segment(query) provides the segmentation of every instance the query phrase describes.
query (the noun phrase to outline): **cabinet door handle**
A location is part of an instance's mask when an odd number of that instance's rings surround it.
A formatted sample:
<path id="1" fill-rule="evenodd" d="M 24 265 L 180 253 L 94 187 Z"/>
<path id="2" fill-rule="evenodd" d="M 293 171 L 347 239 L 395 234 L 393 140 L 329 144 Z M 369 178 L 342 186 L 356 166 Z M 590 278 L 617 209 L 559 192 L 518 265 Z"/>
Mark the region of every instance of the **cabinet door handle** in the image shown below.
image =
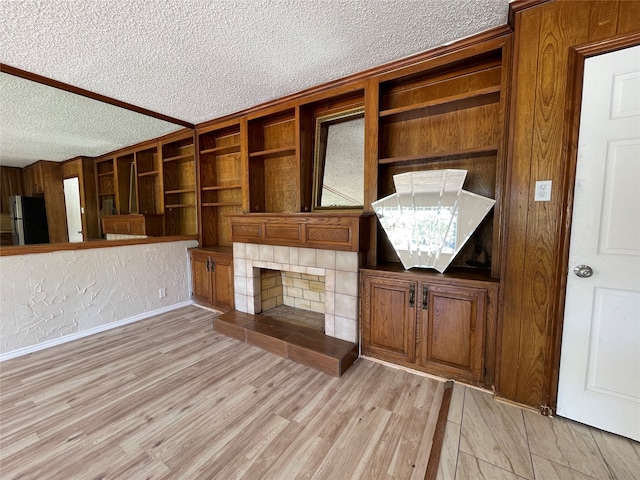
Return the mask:
<path id="1" fill-rule="evenodd" d="M 214 272 L 215 272 L 215 263 L 213 259 L 211 259 L 210 268 L 212 269 L 209 271 Z"/>
<path id="2" fill-rule="evenodd" d="M 210 264 L 211 260 L 208 256 L 206 263 L 206 268 L 207 272 L 208 272 L 212 271 L 210 269 Z"/>
<path id="3" fill-rule="evenodd" d="M 422 307 L 424 310 L 428 309 L 428 286 L 424 285 L 426 286 L 423 286 L 422 295 Z"/>
<path id="4" fill-rule="evenodd" d="M 415 305 L 415 285 L 410 285 L 409 290 L 409 305 L 412 309 Z"/>

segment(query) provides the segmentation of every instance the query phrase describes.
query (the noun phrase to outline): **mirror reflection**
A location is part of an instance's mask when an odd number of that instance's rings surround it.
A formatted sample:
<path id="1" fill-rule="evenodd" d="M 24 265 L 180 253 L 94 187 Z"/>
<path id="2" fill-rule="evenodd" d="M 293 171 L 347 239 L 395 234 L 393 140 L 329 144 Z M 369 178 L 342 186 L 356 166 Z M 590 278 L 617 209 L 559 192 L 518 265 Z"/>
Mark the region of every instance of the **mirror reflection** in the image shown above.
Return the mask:
<path id="1" fill-rule="evenodd" d="M 405 268 L 420 267 L 433 268 L 443 273 L 494 205 L 495 200 L 462 190 L 467 170 L 448 170 L 409 172 L 393 176 L 396 192 L 371 204 L 385 232 Z"/>
<path id="2" fill-rule="evenodd" d="M 138 213 L 140 192 L 146 195 L 144 208 L 148 210 L 152 204 L 154 214 L 163 216 L 159 234 L 174 235 L 177 214 L 169 213 L 171 225 L 165 229 L 165 194 L 161 165 L 164 145 L 153 146 L 147 158 L 142 153 L 137 164 L 135 151 L 128 155 L 127 171 L 112 169 L 111 179 L 99 172 L 96 158 L 121 149 L 187 129 L 182 125 L 140 113 L 29 79 L 36 76 L 3 65 L 0 75 L 0 177 L 2 188 L 0 194 L 0 236 L 2 246 L 29 244 L 91 241 L 106 239 L 100 210 L 104 207 L 104 201 L 116 198 L 99 191 L 98 184 L 111 182 L 113 192 L 122 192 L 122 200 L 127 202 L 126 213 Z M 189 168 L 181 168 L 177 159 L 167 168 L 170 172 L 167 181 L 175 183 L 174 189 L 185 190 L 184 185 L 193 186 L 193 223 L 195 223 L 195 179 L 187 181 L 176 176 L 189 174 Z M 41 208 L 30 209 L 30 205 L 44 205 L 44 215 Z M 180 148 L 176 146 L 171 153 L 178 156 Z M 193 134 L 190 128 L 187 135 L 193 140 Z M 122 213 L 112 208 L 109 213 Z M 44 228 L 47 235 L 37 233 Z M 156 167 L 148 167 L 149 161 Z"/>
<path id="3" fill-rule="evenodd" d="M 329 115 L 318 117 L 316 121 L 314 165 L 314 209 L 347 208 L 362 208 L 364 201 L 364 108 L 358 107 Z"/>

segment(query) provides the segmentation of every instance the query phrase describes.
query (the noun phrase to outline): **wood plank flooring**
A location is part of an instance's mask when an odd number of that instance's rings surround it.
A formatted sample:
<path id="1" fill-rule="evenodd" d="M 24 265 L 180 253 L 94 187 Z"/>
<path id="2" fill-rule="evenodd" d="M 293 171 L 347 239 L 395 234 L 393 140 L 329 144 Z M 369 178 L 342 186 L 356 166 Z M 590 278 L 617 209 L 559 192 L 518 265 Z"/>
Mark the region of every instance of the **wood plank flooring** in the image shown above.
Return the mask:
<path id="1" fill-rule="evenodd" d="M 442 397 L 443 383 L 360 359 L 339 379 L 212 331 L 213 313 L 192 306 L 0 364 L 0 479 L 279 479 L 423 479 Z"/>

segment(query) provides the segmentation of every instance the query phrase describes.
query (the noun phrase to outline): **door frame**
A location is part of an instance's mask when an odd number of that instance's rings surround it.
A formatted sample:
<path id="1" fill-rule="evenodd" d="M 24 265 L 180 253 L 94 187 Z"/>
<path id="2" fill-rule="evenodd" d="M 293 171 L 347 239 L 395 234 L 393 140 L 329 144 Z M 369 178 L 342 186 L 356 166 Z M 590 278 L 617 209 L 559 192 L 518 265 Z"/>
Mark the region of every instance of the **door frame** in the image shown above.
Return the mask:
<path id="1" fill-rule="evenodd" d="M 85 216 L 83 213 L 84 205 L 82 187 L 82 180 L 79 175 L 75 174 L 63 178 L 63 192 L 65 204 L 65 214 L 66 212 L 66 200 L 67 202 L 66 194 L 64 190 L 64 181 L 69 180 L 76 178 L 78 182 L 78 199 L 80 210 L 80 218 L 81 226 L 82 238 L 81 242 L 86 241 L 86 233 Z M 67 216 L 67 229 L 69 234 L 69 222 Z M 68 242 L 70 240 L 68 234 Z"/>
<path id="2" fill-rule="evenodd" d="M 78 177 L 79 193 L 81 212 L 81 217 L 82 229 L 83 241 L 88 241 L 88 230 L 87 219 L 85 213 L 86 211 L 84 185 L 84 178 L 82 170 L 79 174 L 75 172 L 67 175 L 63 175 L 63 183 L 66 179 Z"/>
<path id="3" fill-rule="evenodd" d="M 554 281 L 555 288 L 554 309 L 555 315 L 551 316 L 551 323 L 546 348 L 546 356 L 549 360 L 546 365 L 543 386 L 542 413 L 555 415 L 557 403 L 561 351 L 566 293 L 566 282 L 569 271 L 569 253 L 576 171 L 578 156 L 578 140 L 582 102 L 582 91 L 585 60 L 591 57 L 638 45 L 640 45 L 640 32 L 621 35 L 602 41 L 591 42 L 569 48 L 569 70 L 566 101 L 563 140 L 567 154 L 563 175 L 563 182 L 561 186 L 562 206 L 560 211 L 561 217 L 559 223 L 559 240 L 560 262 Z"/>

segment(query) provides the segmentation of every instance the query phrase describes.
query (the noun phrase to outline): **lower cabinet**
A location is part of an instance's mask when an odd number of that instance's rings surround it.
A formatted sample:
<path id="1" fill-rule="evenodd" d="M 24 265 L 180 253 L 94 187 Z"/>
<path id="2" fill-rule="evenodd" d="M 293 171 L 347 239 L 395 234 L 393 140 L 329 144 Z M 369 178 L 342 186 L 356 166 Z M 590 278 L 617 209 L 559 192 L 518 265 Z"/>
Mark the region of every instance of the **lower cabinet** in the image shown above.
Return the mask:
<path id="1" fill-rule="evenodd" d="M 364 354 L 390 361 L 396 361 L 413 363 L 415 359 L 415 345 L 416 313 L 415 302 L 416 282 L 392 280 L 364 273 L 362 277 L 361 299 L 362 303 L 362 350 Z"/>
<path id="2" fill-rule="evenodd" d="M 223 248 L 199 248 L 190 250 L 192 279 L 192 295 L 194 300 L 199 303 L 220 310 L 226 311 L 234 309 L 233 272 L 233 260 L 231 249 Z"/>
<path id="3" fill-rule="evenodd" d="M 495 281 L 461 277 L 447 277 L 427 272 L 390 272 L 379 269 L 362 269 L 361 274 L 362 303 L 361 308 L 362 354 L 406 366 L 439 376 L 480 385 L 493 385 L 495 357 L 495 308 L 498 286 Z"/>
<path id="4" fill-rule="evenodd" d="M 422 299 L 417 326 L 418 353 L 417 358 L 418 365 L 439 376 L 459 378 L 479 382 L 483 380 L 484 329 L 486 312 L 487 290 L 479 288 L 463 288 L 454 286 L 419 283 Z"/>

